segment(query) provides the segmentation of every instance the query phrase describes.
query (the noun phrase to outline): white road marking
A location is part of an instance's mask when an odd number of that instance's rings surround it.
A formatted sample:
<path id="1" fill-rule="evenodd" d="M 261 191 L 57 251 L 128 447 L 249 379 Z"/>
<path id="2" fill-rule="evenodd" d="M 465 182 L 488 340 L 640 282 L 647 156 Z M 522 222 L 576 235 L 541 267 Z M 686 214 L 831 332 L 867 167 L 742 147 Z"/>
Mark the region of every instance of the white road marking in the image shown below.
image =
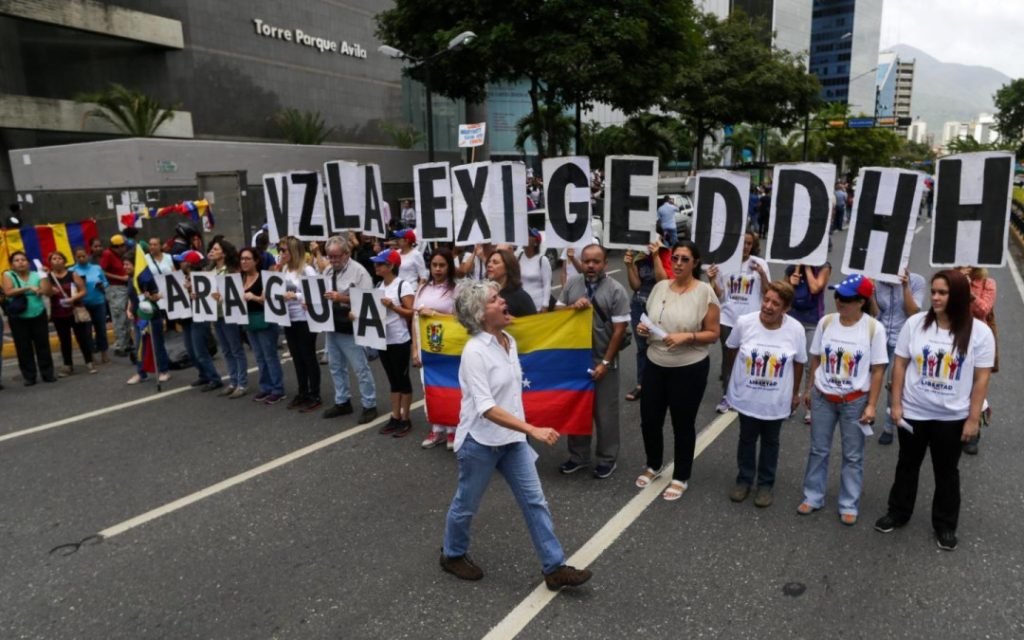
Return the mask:
<path id="1" fill-rule="evenodd" d="M 97 533 L 104 539 L 118 535 L 216 494 L 346 439 L 360 434 L 381 424 L 390 418 L 390 412 L 369 423 L 351 428 L 311 444 L 249 470 L 226 479 L 193 493 L 107 528 Z M 410 410 L 418 409 L 425 402 L 421 400 L 410 405 Z"/>
<path id="2" fill-rule="evenodd" d="M 64 426 L 99 416 L 170 397 L 183 392 L 194 389 L 188 386 L 158 392 L 149 396 L 106 407 L 67 418 L 54 421 L 37 426 L 13 432 L 0 436 L 1 442 Z M 258 372 L 258 367 L 254 367 L 247 370 L 249 374 Z M 284 363 L 290 361 L 291 357 L 282 357 L 280 362 Z M 222 376 L 222 381 L 227 380 L 230 376 Z"/>
<path id="3" fill-rule="evenodd" d="M 1010 271 L 1022 300 L 1024 302 L 1024 281 L 1016 264 L 1015 258 L 1011 255 L 1009 255 L 1007 261 Z"/>
<path id="4" fill-rule="evenodd" d="M 674 464 L 668 464 L 660 478 L 634 497 L 575 553 L 565 562 L 578 568 L 585 568 L 596 560 L 630 525 L 634 523 L 651 503 L 658 499 L 671 480 Z M 484 640 L 504 640 L 514 638 L 557 596 L 557 592 L 549 591 L 543 581 L 501 621 L 484 636 Z M 698 434 L 694 455 L 695 460 L 737 417 L 737 413 L 730 411 L 714 420 Z"/>

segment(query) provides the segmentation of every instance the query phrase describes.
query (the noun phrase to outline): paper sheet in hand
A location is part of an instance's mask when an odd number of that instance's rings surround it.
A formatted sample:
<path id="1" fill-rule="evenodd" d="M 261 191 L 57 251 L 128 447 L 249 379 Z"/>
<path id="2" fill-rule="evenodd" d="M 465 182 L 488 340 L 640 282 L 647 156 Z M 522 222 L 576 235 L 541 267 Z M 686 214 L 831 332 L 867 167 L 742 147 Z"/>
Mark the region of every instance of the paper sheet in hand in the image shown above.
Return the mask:
<path id="1" fill-rule="evenodd" d="M 663 340 L 668 334 L 664 329 L 659 326 L 644 313 L 640 317 L 640 322 L 647 326 L 650 332 L 651 336 Z"/>

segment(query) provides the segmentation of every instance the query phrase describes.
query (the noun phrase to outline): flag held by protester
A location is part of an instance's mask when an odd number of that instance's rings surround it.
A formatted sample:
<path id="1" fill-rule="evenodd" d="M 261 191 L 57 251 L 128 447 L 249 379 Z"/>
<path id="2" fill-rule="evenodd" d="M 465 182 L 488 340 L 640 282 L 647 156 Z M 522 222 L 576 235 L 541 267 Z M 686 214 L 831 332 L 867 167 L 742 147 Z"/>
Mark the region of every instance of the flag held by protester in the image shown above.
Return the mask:
<path id="1" fill-rule="evenodd" d="M 592 367 L 591 352 L 592 309 L 582 311 L 564 310 L 516 318 L 507 330 L 516 339 L 523 373 L 523 400 L 527 421 L 534 425 L 553 428 L 565 435 L 587 435 L 591 434 L 594 384 L 587 370 Z M 458 376 L 461 353 L 469 335 L 453 316 L 420 317 L 418 327 L 427 418 L 431 424 L 458 426 L 461 400 Z"/>
<path id="2" fill-rule="evenodd" d="M 10 269 L 9 256 L 18 251 L 25 252 L 31 265 L 35 259 L 45 264 L 47 256 L 54 251 L 60 251 L 70 263 L 74 259 L 73 253 L 76 248 L 87 248 L 92 240 L 98 236 L 97 227 L 94 219 L 73 223 L 29 226 L 13 229 L 3 229 L 0 233 L 0 272 Z"/>

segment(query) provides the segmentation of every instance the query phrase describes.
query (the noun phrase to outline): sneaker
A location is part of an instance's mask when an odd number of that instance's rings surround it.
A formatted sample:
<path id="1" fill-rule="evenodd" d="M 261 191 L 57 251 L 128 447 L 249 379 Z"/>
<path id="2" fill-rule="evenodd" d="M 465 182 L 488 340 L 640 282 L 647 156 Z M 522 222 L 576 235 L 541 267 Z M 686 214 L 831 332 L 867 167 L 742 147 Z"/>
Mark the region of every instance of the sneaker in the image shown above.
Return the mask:
<path id="1" fill-rule="evenodd" d="M 348 415 L 353 413 L 351 401 L 347 401 L 340 404 L 335 404 L 327 409 L 322 414 L 322 418 L 327 419 L 337 418 L 344 415 Z"/>
<path id="2" fill-rule="evenodd" d="M 310 413 L 316 410 L 322 406 L 322 402 L 321 398 L 318 397 L 314 398 L 307 398 L 306 402 L 298 409 L 300 413 Z"/>
<path id="3" fill-rule="evenodd" d="M 63 366 L 58 369 L 57 376 L 59 378 L 64 378 L 74 374 L 72 366 Z"/>
<path id="4" fill-rule="evenodd" d="M 844 513 L 840 515 L 840 520 L 842 524 L 848 526 L 852 526 L 857 523 L 858 517 L 856 514 Z"/>
<path id="5" fill-rule="evenodd" d="M 264 404 L 269 405 L 273 405 L 285 399 L 287 396 L 283 394 L 272 394 L 267 395 L 264 401 Z"/>
<path id="6" fill-rule="evenodd" d="M 203 379 L 198 379 L 194 381 L 188 385 L 193 388 L 197 388 L 204 387 L 210 383 Z"/>
<path id="7" fill-rule="evenodd" d="M 811 424 L 811 415 L 809 412 L 805 414 L 803 418 L 803 422 L 806 426 Z"/>
<path id="8" fill-rule="evenodd" d="M 448 432 L 446 439 L 446 449 L 449 451 L 454 451 L 455 447 L 455 432 Z"/>
<path id="9" fill-rule="evenodd" d="M 384 435 L 391 435 L 402 426 L 400 421 L 392 416 L 388 420 L 378 431 L 379 434 Z"/>
<path id="10" fill-rule="evenodd" d="M 729 411 L 730 407 L 726 397 L 724 395 L 714 409 L 718 414 L 723 414 Z"/>
<path id="11" fill-rule="evenodd" d="M 206 392 L 214 391 L 223 387 L 223 383 L 218 381 L 213 381 L 206 384 L 205 386 L 201 387 L 201 391 Z"/>
<path id="12" fill-rule="evenodd" d="M 141 376 L 140 374 L 136 373 L 126 381 L 126 385 L 134 385 L 139 383 L 146 379 Z"/>
<path id="13" fill-rule="evenodd" d="M 440 565 L 443 570 L 454 575 L 460 579 L 474 581 L 482 579 L 483 575 L 482 569 L 476 565 L 467 555 L 449 558 L 442 553 L 440 557 Z"/>
<path id="14" fill-rule="evenodd" d="M 952 551 L 956 549 L 958 542 L 955 532 L 951 530 L 936 531 L 936 543 L 939 548 L 945 551 Z"/>
<path id="15" fill-rule="evenodd" d="M 242 397 L 247 394 L 247 389 L 244 387 L 236 387 L 232 393 L 227 397 L 230 399 L 237 399 Z"/>
<path id="16" fill-rule="evenodd" d="M 378 413 L 376 407 L 364 407 L 364 408 L 358 422 L 360 424 L 364 424 L 368 423 L 372 421 L 378 417 Z"/>
<path id="17" fill-rule="evenodd" d="M 893 432 L 889 431 L 883 430 L 879 437 L 878 443 L 881 445 L 889 445 L 893 443 L 894 437 Z"/>
<path id="18" fill-rule="evenodd" d="M 399 425 L 397 429 L 391 435 L 396 438 L 401 438 L 406 436 L 410 433 L 412 429 L 412 425 L 411 420 L 403 420 L 399 421 Z"/>
<path id="19" fill-rule="evenodd" d="M 896 529 L 902 527 L 906 524 L 906 520 L 899 520 L 888 513 L 877 520 L 874 526 L 875 530 L 881 533 L 890 533 Z"/>
<path id="20" fill-rule="evenodd" d="M 550 590 L 557 591 L 565 587 L 574 587 L 579 586 L 587 582 L 592 576 L 592 572 L 586 569 L 580 570 L 568 565 L 562 565 L 558 569 L 551 573 L 544 576 L 546 586 Z"/>
<path id="21" fill-rule="evenodd" d="M 171 376 L 169 372 L 163 372 L 158 374 L 158 381 L 162 383 L 167 382 L 171 379 Z M 94 371 L 89 371 L 92 372 Z"/>
<path id="22" fill-rule="evenodd" d="M 296 409 L 302 406 L 307 402 L 307 398 L 303 394 L 298 394 L 287 404 L 287 409 L 291 410 Z"/>
<path id="23" fill-rule="evenodd" d="M 224 396 L 229 396 L 233 393 L 235 389 L 235 385 L 226 385 L 221 392 L 217 395 Z"/>
<path id="24" fill-rule="evenodd" d="M 252 397 L 252 402 L 265 402 L 266 400 L 271 394 L 267 392 L 260 391 Z"/>
<path id="25" fill-rule="evenodd" d="M 613 474 L 617 467 L 615 463 L 609 464 L 600 464 L 595 467 L 593 474 L 596 479 L 607 479 Z"/>
<path id="26" fill-rule="evenodd" d="M 565 462 L 559 467 L 559 471 L 563 474 L 568 475 L 588 466 L 588 463 L 581 463 L 570 459 Z"/>
<path id="27" fill-rule="evenodd" d="M 753 502 L 756 507 L 761 508 L 765 508 L 770 507 L 773 503 L 773 495 L 771 487 L 758 487 L 755 493 Z"/>
<path id="28" fill-rule="evenodd" d="M 446 438 L 444 433 L 432 430 L 421 443 L 421 448 L 425 449 L 429 449 L 444 443 Z"/>
<path id="29" fill-rule="evenodd" d="M 728 494 L 730 501 L 738 503 L 743 501 L 748 497 L 750 490 L 750 486 L 746 484 L 737 483 Z"/>

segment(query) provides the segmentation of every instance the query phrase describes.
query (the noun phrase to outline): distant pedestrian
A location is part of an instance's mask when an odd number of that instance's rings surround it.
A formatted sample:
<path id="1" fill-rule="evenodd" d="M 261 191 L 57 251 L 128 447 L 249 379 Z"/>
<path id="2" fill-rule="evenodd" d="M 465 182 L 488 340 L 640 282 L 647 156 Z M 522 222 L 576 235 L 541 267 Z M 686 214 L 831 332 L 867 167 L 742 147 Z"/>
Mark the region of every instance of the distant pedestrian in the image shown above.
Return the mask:
<path id="1" fill-rule="evenodd" d="M 255 248 L 244 248 L 239 253 L 239 261 L 243 284 L 243 296 L 246 302 L 248 322 L 245 328 L 257 363 L 259 375 L 259 391 L 252 397 L 252 401 L 272 405 L 284 399 L 283 373 L 277 348 L 279 333 L 278 325 L 266 321 L 265 312 L 265 299 L 260 269 L 261 251 Z"/>
<path id="2" fill-rule="evenodd" d="M 661 203 L 657 210 L 658 223 L 662 229 L 666 245 L 670 247 L 675 245 L 678 239 L 676 221 L 675 217 L 678 212 L 678 208 L 673 204 L 671 198 L 667 196 L 663 198 Z"/>
<path id="3" fill-rule="evenodd" d="M 410 322 L 414 314 L 413 305 L 416 287 L 397 276 L 401 261 L 399 253 L 392 249 L 385 249 L 373 258 L 376 273 L 381 278 L 382 302 L 386 310 L 385 327 L 387 348 L 380 352 L 379 356 L 389 382 L 392 413 L 390 420 L 379 430 L 380 434 L 399 438 L 408 435 L 412 428 L 410 409 L 412 398 L 412 385 L 409 373 L 412 341 L 410 329 Z"/>
<path id="4" fill-rule="evenodd" d="M 25 386 L 35 385 L 40 375 L 44 382 L 56 382 L 49 341 L 47 314 L 42 298 L 51 294 L 50 279 L 42 279 L 39 273 L 31 270 L 27 255 L 21 251 L 15 251 L 9 255 L 10 270 L 3 273 L 2 278 L 3 291 L 7 301 L 8 320 L 16 350 L 18 363 Z"/>
<path id="5" fill-rule="evenodd" d="M 214 326 L 215 334 L 223 352 L 228 369 L 229 383 L 220 394 L 231 399 L 241 398 L 248 393 L 248 362 L 242 338 L 242 326 L 227 322 L 224 312 L 224 303 L 219 292 L 214 291 L 212 298 L 216 301 L 218 318 Z M 239 273 L 240 263 L 238 251 L 231 243 L 225 240 L 211 241 L 207 257 L 212 262 L 216 276 L 226 276 Z"/>
<path id="6" fill-rule="evenodd" d="M 51 290 L 50 303 L 51 317 L 59 339 L 63 365 L 58 373 L 58 378 L 74 374 L 72 339 L 73 333 L 90 374 L 98 372 L 92 360 L 93 353 L 92 338 L 90 334 L 90 318 L 81 301 L 87 293 L 84 279 L 76 272 L 67 268 L 67 260 L 63 254 L 55 250 L 48 257 L 49 272 L 48 276 L 51 280 Z"/>
<path id="7" fill-rule="evenodd" d="M 94 355 L 98 354 L 102 363 L 109 363 L 107 327 L 107 305 L 104 291 L 108 284 L 105 273 L 101 267 L 90 259 L 90 254 L 83 248 L 77 248 L 75 252 L 75 265 L 73 269 L 84 281 L 86 288 L 85 294 L 81 301 L 90 316 L 92 333 L 92 342 Z"/>
<path id="8" fill-rule="evenodd" d="M 305 302 L 302 286 L 302 278 L 317 275 L 316 271 L 306 263 L 304 246 L 301 241 L 292 236 L 288 236 L 279 243 L 279 271 L 285 278 L 285 291 L 283 295 L 291 324 L 283 329 L 297 379 L 298 391 L 286 407 L 305 413 L 313 412 L 322 405 L 320 390 L 321 382 L 320 366 L 316 353 L 316 334 L 310 331 L 306 312 L 303 306 Z"/>
<path id="9" fill-rule="evenodd" d="M 439 315 L 454 315 L 456 289 L 454 260 L 450 249 L 440 248 L 431 256 L 430 269 L 431 279 L 417 291 L 413 306 L 418 317 L 429 318 Z M 422 448 L 427 449 L 445 443 L 449 451 L 454 450 L 455 434 L 455 427 L 433 424 L 429 433 L 421 443 Z M 422 366 L 418 332 L 412 331 L 412 364 L 418 368 Z"/>
<path id="10" fill-rule="evenodd" d="M 130 327 L 127 318 L 127 307 L 128 303 L 127 288 L 130 274 L 125 272 L 123 260 L 127 252 L 126 238 L 119 234 L 115 234 L 110 239 L 110 245 L 103 253 L 100 259 L 100 265 L 104 271 L 109 285 L 105 291 L 115 336 L 114 355 L 121 357 L 127 357 L 130 346 Z"/>

